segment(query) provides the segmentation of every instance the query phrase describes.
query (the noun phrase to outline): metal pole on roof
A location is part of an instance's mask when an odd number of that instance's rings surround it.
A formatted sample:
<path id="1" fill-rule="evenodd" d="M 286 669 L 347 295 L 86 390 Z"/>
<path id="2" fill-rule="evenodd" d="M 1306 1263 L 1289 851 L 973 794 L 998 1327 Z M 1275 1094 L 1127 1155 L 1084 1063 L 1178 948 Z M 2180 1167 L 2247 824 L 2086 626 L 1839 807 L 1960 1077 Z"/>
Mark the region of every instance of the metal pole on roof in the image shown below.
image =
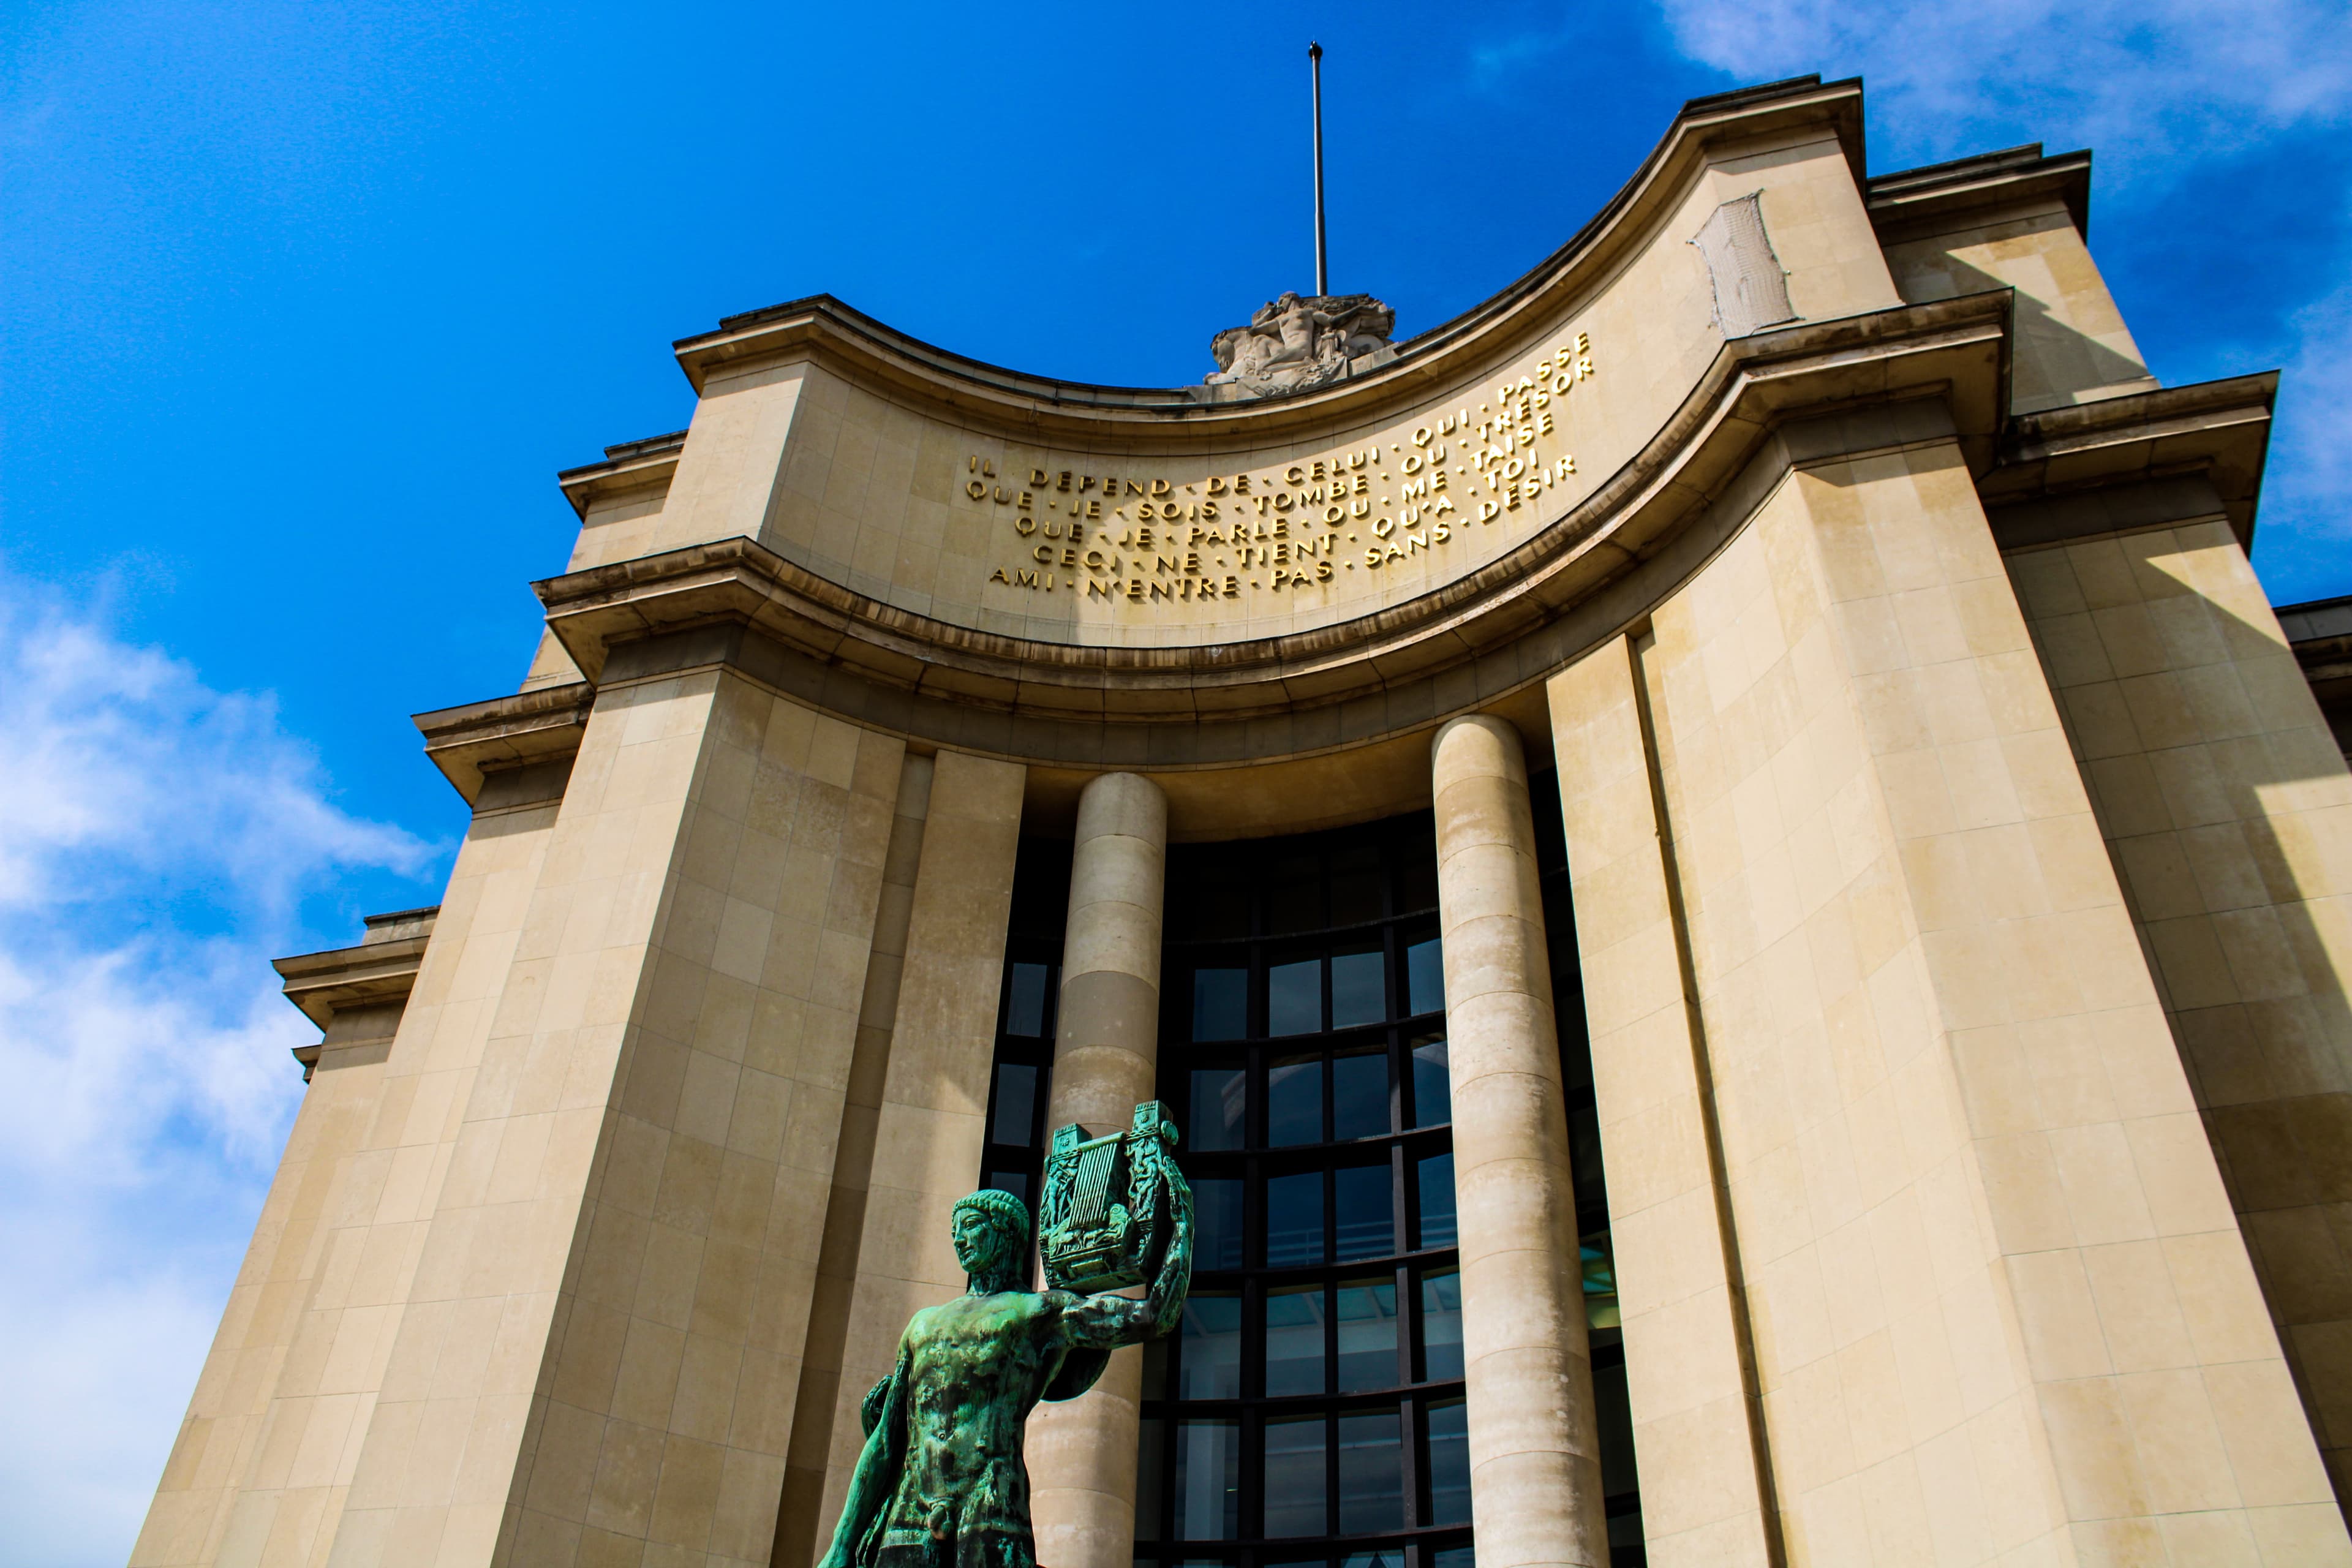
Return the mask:
<path id="1" fill-rule="evenodd" d="M 1316 293 L 1320 296 L 1328 294 L 1324 192 L 1324 166 L 1320 66 L 1323 52 L 1318 42 L 1311 41 L 1308 52 L 1311 66 L 1313 107 L 1313 144 Z"/>

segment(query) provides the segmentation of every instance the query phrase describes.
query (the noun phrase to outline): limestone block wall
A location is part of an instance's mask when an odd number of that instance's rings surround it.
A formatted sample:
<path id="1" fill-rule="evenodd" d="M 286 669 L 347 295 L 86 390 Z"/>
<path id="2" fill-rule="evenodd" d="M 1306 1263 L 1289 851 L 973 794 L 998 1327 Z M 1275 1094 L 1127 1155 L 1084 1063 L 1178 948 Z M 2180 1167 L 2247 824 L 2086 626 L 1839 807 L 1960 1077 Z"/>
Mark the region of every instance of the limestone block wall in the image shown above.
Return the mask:
<path id="1" fill-rule="evenodd" d="M 1548 683 L 1602 1147 L 1606 1150 L 1611 1226 L 1647 1552 L 1653 1567 L 1770 1563 L 1779 1528 L 1757 1394 L 1745 1294 L 1714 1112 L 1714 1088 L 1648 749 L 1643 694 L 1632 638 L 1613 637 Z"/>
<path id="2" fill-rule="evenodd" d="M 498 1007 L 468 1094 L 331 1560 L 336 1563 L 566 1563 L 602 1542 L 661 1542 L 719 1561 L 763 1561 L 772 1535 L 801 1331 L 899 760 L 899 748 L 713 672 L 601 692 L 497 994 Z"/>
<path id="3" fill-rule="evenodd" d="M 950 1206 L 973 1188 L 981 1163 L 992 1052 L 1026 770 L 1015 764 L 943 751 L 936 758 L 927 820 L 913 888 L 887 1065 L 874 1131 L 874 1154 L 843 1343 L 821 1505 L 807 1537 L 818 1555 L 829 1542 L 863 1441 L 858 1407 L 864 1394 L 893 1364 L 899 1335 L 914 1310 L 954 1297 L 966 1284 L 949 1239 Z M 798 1568 L 807 1558 L 779 1555 L 783 1568 Z"/>
<path id="4" fill-rule="evenodd" d="M 330 1035 L 316 1066 L 142 1531 L 130 1557 L 134 1568 L 217 1563 L 229 1513 L 267 1434 L 266 1420 L 317 1276 L 338 1174 L 370 1130 L 384 1070 L 385 1049 L 349 1048 Z"/>
<path id="5" fill-rule="evenodd" d="M 2352 1557 L 2294 1394 L 2038 660 L 1957 449 L 1933 443 L 1793 472 L 1719 557 L 1656 613 L 1638 665 L 1714 1093 L 1782 1535 L 1790 1562 L 2123 1560 L 2333 1562 Z M 1610 1188 L 1648 1186 L 1642 1140 L 1609 1142 Z M 1629 1371 L 1638 1424 L 1651 1389 L 1629 1331 Z M 1621 1288 L 1637 1293 L 1636 1261 L 1620 1254 Z M 1615 1086 L 1597 1073 L 1606 1123 Z M 1660 976 L 1653 1013 L 1674 1001 Z"/>
<path id="6" fill-rule="evenodd" d="M 2155 388 L 2157 384 L 2081 234 L 2063 203 L 2052 198 L 1991 221 L 1972 222 L 1949 233 L 1899 241 L 1885 247 L 1885 260 L 1906 303 L 1948 299 L 2004 287 L 2016 289 L 2011 407 L 2024 413 Z"/>
<path id="7" fill-rule="evenodd" d="M 2352 1495 L 2352 1015 L 2343 978 L 2352 972 L 2352 777 L 2241 548 L 2220 519 L 2011 554 L 2006 563 L 2053 689 L 2276 1325 L 2340 1495 Z"/>

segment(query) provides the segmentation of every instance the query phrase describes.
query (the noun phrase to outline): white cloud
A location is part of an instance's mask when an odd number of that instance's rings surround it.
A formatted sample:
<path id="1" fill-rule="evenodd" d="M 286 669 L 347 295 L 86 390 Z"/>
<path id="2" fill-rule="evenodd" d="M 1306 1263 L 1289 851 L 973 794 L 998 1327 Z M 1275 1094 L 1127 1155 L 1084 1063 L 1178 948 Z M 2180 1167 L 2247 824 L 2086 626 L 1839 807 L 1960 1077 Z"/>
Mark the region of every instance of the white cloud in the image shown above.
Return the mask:
<path id="1" fill-rule="evenodd" d="M 1928 158 L 1989 150 L 2032 126 L 2028 138 L 2067 147 L 2087 144 L 2131 172 L 2180 153 L 2200 157 L 2236 150 L 2287 125 L 2341 115 L 2352 99 L 2352 32 L 2340 5 L 2325 0 L 2252 0 L 2225 6 L 2208 0 L 1980 0 L 1976 4 L 1853 4 L 1848 0 L 1663 0 L 1662 8 L 1678 47 L 1689 57 L 1749 80 L 1800 74 L 1864 75 L 1879 119 L 1930 147 Z"/>
<path id="2" fill-rule="evenodd" d="M 277 993 L 268 957 L 319 942 L 299 928 L 299 900 L 336 872 L 372 868 L 418 875 L 437 857 L 400 829 L 352 817 L 331 803 L 310 751 L 282 731 L 267 697 L 214 691 L 185 664 L 121 641 L 88 614 L 0 569 L 0 1231 L 10 1237 L 11 1268 L 0 1276 L 0 1563 L 119 1564 L 143 1515 L 300 1091 L 287 1049 L 316 1036 Z"/>

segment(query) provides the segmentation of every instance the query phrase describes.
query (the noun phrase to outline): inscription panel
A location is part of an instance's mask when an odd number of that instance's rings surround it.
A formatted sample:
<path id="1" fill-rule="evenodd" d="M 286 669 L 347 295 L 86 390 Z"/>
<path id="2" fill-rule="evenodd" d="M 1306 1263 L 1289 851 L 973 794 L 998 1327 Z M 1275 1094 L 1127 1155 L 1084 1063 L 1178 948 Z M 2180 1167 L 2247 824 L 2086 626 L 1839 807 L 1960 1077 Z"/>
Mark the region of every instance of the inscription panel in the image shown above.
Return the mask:
<path id="1" fill-rule="evenodd" d="M 1438 414 L 1398 439 L 1341 448 L 1285 463 L 1198 475 L 1150 460 L 1056 459 L 1083 467 L 1033 465 L 1018 473 L 994 453 L 968 452 L 961 494 L 971 506 L 995 513 L 992 542 L 1002 551 L 978 588 L 983 605 L 1023 595 L 1065 594 L 1165 615 L 1267 595 L 1321 600 L 1426 552 L 1464 554 L 1448 547 L 1532 510 L 1539 497 L 1584 489 L 1563 425 L 1572 401 L 1591 399 L 1596 367 L 1590 333 L 1576 332 L 1531 370 L 1495 384 L 1486 399 Z"/>

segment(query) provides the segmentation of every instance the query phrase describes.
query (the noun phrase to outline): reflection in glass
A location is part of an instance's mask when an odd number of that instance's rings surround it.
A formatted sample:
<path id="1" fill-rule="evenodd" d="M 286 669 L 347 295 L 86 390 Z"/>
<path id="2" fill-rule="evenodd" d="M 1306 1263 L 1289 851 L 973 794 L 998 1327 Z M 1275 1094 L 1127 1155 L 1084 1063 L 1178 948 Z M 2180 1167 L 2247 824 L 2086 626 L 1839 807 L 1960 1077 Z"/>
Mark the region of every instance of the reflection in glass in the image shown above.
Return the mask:
<path id="1" fill-rule="evenodd" d="M 996 1102 L 991 1132 L 992 1142 L 1023 1147 L 1033 1143 L 1038 1067 L 1027 1065 L 1003 1064 L 996 1069 Z"/>
<path id="2" fill-rule="evenodd" d="M 1470 1471 L 1467 1446 L 1466 1405 L 1459 1399 L 1433 1404 L 1428 1411 L 1428 1460 L 1432 1511 L 1429 1522 L 1441 1525 L 1468 1523 L 1471 1518 Z"/>
<path id="3" fill-rule="evenodd" d="M 1395 1282 L 1391 1279 L 1349 1282 L 1339 1287 L 1336 1295 L 1338 1392 L 1344 1394 L 1395 1387 L 1401 1381 L 1398 1360 L 1398 1323 Z"/>
<path id="4" fill-rule="evenodd" d="M 1238 1424 L 1230 1420 L 1196 1420 L 1177 1422 L 1173 1482 L 1175 1525 L 1178 1537 L 1197 1540 L 1233 1539 L 1238 1532 L 1238 1479 L 1239 1463 Z"/>
<path id="5" fill-rule="evenodd" d="M 1238 1179 L 1193 1177 L 1191 1181 L 1195 1206 L 1195 1268 L 1202 1269 L 1238 1269 L 1244 1266 L 1244 1183 Z"/>
<path id="6" fill-rule="evenodd" d="M 1048 970 L 1043 963 L 1014 963 L 1012 966 L 1005 1028 L 1007 1035 L 1035 1037 L 1044 1036 Z"/>
<path id="7" fill-rule="evenodd" d="M 1352 1552 L 1344 1559 L 1343 1568 L 1403 1568 L 1403 1553 L 1401 1550 L 1391 1549 L 1383 1551 Z"/>
<path id="8" fill-rule="evenodd" d="M 1178 1399 L 1227 1399 L 1240 1396 L 1241 1325 L 1241 1300 L 1237 1293 L 1192 1291 L 1185 1302 L 1181 1321 Z"/>
<path id="9" fill-rule="evenodd" d="M 1276 1147 L 1318 1142 L 1323 1140 L 1322 1093 L 1324 1068 L 1320 1056 L 1276 1058 L 1268 1068 L 1267 1100 L 1267 1144 Z"/>
<path id="10" fill-rule="evenodd" d="M 1322 1176 L 1318 1171 L 1272 1178 L 1266 1182 L 1266 1264 L 1270 1268 L 1320 1263 L 1324 1255 Z"/>
<path id="11" fill-rule="evenodd" d="M 1448 1152 L 1418 1160 L 1417 1168 L 1420 1223 L 1419 1246 L 1424 1248 L 1454 1246 L 1457 1237 L 1453 1152 Z"/>
<path id="12" fill-rule="evenodd" d="M 1460 1274 L 1456 1271 L 1425 1274 L 1422 1280 L 1422 1335 L 1424 1350 L 1424 1376 L 1429 1382 L 1449 1381 L 1463 1378 L 1465 1370 Z"/>
<path id="13" fill-rule="evenodd" d="M 1319 1286 L 1268 1291 L 1265 1300 L 1265 1394 L 1270 1397 L 1324 1393 L 1326 1389 L 1323 1293 Z"/>
<path id="14" fill-rule="evenodd" d="M 1267 1421 L 1265 1429 L 1265 1531 L 1268 1537 L 1318 1535 L 1328 1532 L 1325 1419 L 1319 1415 Z"/>
<path id="15" fill-rule="evenodd" d="M 1415 1040 L 1412 1047 L 1414 1114 L 1412 1124 L 1422 1128 L 1451 1122 L 1450 1065 L 1447 1043 L 1444 1037 L 1423 1037 Z"/>
<path id="16" fill-rule="evenodd" d="M 1242 968 L 1202 968 L 1193 972 L 1193 1040 L 1240 1039 L 1247 1034 L 1246 1009 L 1248 970 Z"/>
<path id="17" fill-rule="evenodd" d="M 1322 960 L 1310 959 L 1270 966 L 1267 973 L 1267 1035 L 1279 1037 L 1317 1032 L 1324 1028 L 1321 994 Z"/>
<path id="18" fill-rule="evenodd" d="M 1390 1130 L 1387 1057 L 1384 1051 L 1376 1050 L 1339 1056 L 1332 1062 L 1334 1138 L 1342 1140 L 1386 1134 Z"/>
<path id="19" fill-rule="evenodd" d="M 1441 1011 L 1444 1008 L 1444 985 L 1441 942 L 1436 937 L 1408 946 L 1405 956 L 1408 1015 L 1416 1016 Z"/>
<path id="20" fill-rule="evenodd" d="M 1026 1203 L 1029 1197 L 1029 1178 L 1025 1172 L 998 1170 L 991 1172 L 984 1185 L 1006 1192 Z"/>
<path id="21" fill-rule="evenodd" d="M 1391 1255 L 1396 1249 L 1394 1238 L 1394 1210 L 1390 1166 L 1383 1164 L 1342 1168 L 1335 1172 L 1334 1198 L 1338 1260 L 1342 1261 Z M 1450 1201 L 1450 1154 L 1448 1189 Z"/>
<path id="22" fill-rule="evenodd" d="M 1399 1529 L 1404 1521 L 1400 1416 L 1392 1410 L 1374 1414 L 1343 1415 L 1339 1421 L 1339 1531 L 1345 1534 Z"/>
<path id="23" fill-rule="evenodd" d="M 1331 959 L 1331 1027 L 1336 1029 L 1383 1022 L 1386 1016 L 1385 959 L 1379 948 L 1367 952 L 1335 953 Z"/>
<path id="24" fill-rule="evenodd" d="M 1239 1068 L 1193 1069 L 1190 1074 L 1190 1120 L 1182 1126 L 1181 1134 L 1194 1151 L 1236 1150 L 1244 1147 L 1246 1074 Z"/>
<path id="25" fill-rule="evenodd" d="M 1475 1547 L 1468 1545 L 1462 1545 L 1439 1551 L 1430 1556 L 1431 1568 L 1475 1568 Z"/>

